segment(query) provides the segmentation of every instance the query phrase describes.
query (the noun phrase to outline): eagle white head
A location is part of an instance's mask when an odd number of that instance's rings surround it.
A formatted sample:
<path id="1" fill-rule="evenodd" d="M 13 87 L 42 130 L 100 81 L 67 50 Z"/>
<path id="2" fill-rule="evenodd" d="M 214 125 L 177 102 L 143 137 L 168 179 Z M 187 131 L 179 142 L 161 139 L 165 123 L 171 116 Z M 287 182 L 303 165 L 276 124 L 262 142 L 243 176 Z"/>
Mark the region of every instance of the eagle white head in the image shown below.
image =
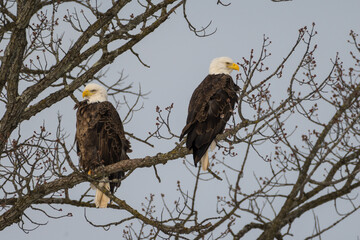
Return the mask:
<path id="1" fill-rule="evenodd" d="M 239 70 L 239 66 L 235 63 L 234 63 L 232 59 L 228 57 L 220 57 L 212 60 L 212 61 L 209 68 L 209 74 L 229 74 L 234 70 L 240 71 Z"/>
<path id="2" fill-rule="evenodd" d="M 102 102 L 107 101 L 107 92 L 105 88 L 99 85 L 94 83 L 87 84 L 82 94 L 83 98 L 85 98 L 88 102 L 89 103 Z"/>

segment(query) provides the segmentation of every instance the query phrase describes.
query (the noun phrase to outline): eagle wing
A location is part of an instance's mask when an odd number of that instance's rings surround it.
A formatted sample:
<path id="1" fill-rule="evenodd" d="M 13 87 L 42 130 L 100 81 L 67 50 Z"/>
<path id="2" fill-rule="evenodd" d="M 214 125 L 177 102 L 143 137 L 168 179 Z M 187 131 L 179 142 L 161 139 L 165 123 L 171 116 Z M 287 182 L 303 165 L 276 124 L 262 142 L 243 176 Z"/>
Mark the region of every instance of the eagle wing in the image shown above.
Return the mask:
<path id="1" fill-rule="evenodd" d="M 129 158 L 127 153 L 131 152 L 130 142 L 126 139 L 121 119 L 118 113 L 114 107 L 110 102 L 104 102 L 88 104 L 85 100 L 74 107 L 78 108 L 77 115 L 77 125 L 76 136 L 77 152 L 80 158 L 80 165 L 86 172 L 102 165 L 109 165 Z M 125 174 L 122 172 L 118 172 L 110 175 L 109 180 L 120 179 Z M 110 182 L 110 189 L 113 193 L 115 187 L 120 186 L 119 182 Z"/>
<path id="2" fill-rule="evenodd" d="M 218 134 L 222 133 L 225 128 L 227 122 L 232 114 L 235 104 L 238 100 L 237 92 L 239 88 L 233 81 L 230 75 L 224 74 L 219 74 L 215 75 L 208 75 L 195 90 L 190 101 L 188 111 L 187 123 L 182 132 L 180 137 L 180 141 L 187 134 L 186 147 L 193 150 L 194 164 L 197 165 L 201 158 L 206 152 L 212 142 Z"/>

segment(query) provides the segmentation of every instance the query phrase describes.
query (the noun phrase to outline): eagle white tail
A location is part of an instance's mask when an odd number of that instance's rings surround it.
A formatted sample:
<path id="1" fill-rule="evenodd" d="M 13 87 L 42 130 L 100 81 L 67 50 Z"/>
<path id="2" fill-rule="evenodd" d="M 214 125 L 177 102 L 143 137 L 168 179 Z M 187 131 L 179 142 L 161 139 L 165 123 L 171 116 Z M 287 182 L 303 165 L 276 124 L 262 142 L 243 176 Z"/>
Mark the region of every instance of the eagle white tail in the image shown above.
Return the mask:
<path id="1" fill-rule="evenodd" d="M 205 154 L 203 156 L 200 161 L 201 161 L 201 166 L 203 171 L 206 171 L 208 168 L 209 163 L 208 150 L 207 150 Z"/>
<path id="2" fill-rule="evenodd" d="M 216 146 L 216 142 L 214 141 L 213 140 L 209 148 L 203 156 L 200 161 L 201 161 L 202 170 L 205 171 L 208 169 L 209 163 L 209 156 L 208 152 L 209 150 L 212 151 L 214 150 Z"/>
<path id="3" fill-rule="evenodd" d="M 96 189 L 95 198 L 95 204 L 97 208 L 107 208 L 107 205 L 110 200 L 110 198 L 108 197 L 102 192 L 98 189 Z M 100 187 L 104 187 L 108 190 L 110 190 L 110 186 L 109 182 L 103 182 L 107 180 L 107 178 L 105 179 L 103 179 L 99 184 Z"/>

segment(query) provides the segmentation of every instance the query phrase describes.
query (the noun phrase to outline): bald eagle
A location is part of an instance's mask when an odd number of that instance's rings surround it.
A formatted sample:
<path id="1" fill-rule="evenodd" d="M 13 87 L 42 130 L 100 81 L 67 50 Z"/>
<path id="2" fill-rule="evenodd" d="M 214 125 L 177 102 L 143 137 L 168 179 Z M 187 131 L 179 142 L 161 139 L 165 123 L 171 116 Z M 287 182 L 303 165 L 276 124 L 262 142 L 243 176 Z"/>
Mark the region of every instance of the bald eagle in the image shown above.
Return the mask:
<path id="1" fill-rule="evenodd" d="M 237 92 L 241 89 L 234 83 L 230 73 L 234 70 L 239 70 L 239 66 L 233 62 L 233 60 L 227 57 L 220 57 L 212 60 L 209 69 L 209 73 L 206 77 L 195 90 L 192 95 L 189 105 L 186 126 L 184 127 L 180 136 L 180 142 L 184 136 L 187 135 L 186 146 L 189 150 L 193 149 L 193 156 L 195 167 L 200 160 L 203 171 L 207 171 L 209 163 L 208 149 L 212 150 L 215 148 L 216 144 L 214 140 L 216 136 L 224 131 L 227 122 L 232 114 L 235 104 L 238 100 Z"/>
<path id="2" fill-rule="evenodd" d="M 118 113 L 113 105 L 107 101 L 107 92 L 105 88 L 96 84 L 91 83 L 86 86 L 82 95 L 85 100 L 75 105 L 75 109 L 77 109 L 76 134 L 75 139 L 77 147 L 77 152 L 79 159 L 80 167 L 88 173 L 100 166 L 106 166 L 120 161 L 125 159 L 129 159 L 127 153 L 131 152 L 131 147 L 129 142 L 125 137 L 123 125 Z M 116 172 L 101 181 L 99 185 L 114 193 L 115 188 L 120 186 L 120 179 L 124 176 L 124 172 Z M 95 207 L 106 208 L 109 201 L 109 198 L 96 188 L 95 201 Z"/>

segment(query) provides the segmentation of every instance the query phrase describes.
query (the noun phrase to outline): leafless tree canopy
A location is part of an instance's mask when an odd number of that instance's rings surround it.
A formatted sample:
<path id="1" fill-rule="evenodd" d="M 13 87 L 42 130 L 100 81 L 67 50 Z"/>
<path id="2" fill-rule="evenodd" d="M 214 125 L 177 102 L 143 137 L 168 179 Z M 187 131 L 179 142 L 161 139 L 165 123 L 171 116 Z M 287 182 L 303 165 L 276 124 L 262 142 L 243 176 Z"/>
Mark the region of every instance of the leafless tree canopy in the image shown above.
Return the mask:
<path id="1" fill-rule="evenodd" d="M 65 98 L 70 97 L 76 102 L 73 92 L 89 81 L 94 79 L 108 87 L 111 96 L 134 95 L 135 103 L 124 102 L 130 111 L 122 118 L 125 123 L 131 120 L 135 111 L 141 109 L 141 99 L 145 93 L 133 89 L 131 84 L 125 85 L 122 75 L 115 84 L 110 85 L 103 81 L 104 69 L 120 55 L 129 50 L 142 62 L 140 56 L 133 47 L 163 23 L 177 9 L 183 12 L 184 22 L 199 37 L 213 33 L 206 28 L 196 29 L 187 18 L 185 0 L 144 1 L 114 0 L 102 5 L 103 1 L 57 0 L 26 0 L 21 1 L 3 0 L 0 4 L 0 43 L 4 50 L 0 53 L 1 67 L 0 72 L 1 108 L 5 110 L 0 119 L 0 231 L 15 223 L 26 232 L 43 224 L 32 219 L 32 212 L 42 212 L 45 219 L 54 219 L 68 216 L 60 211 L 59 204 L 87 208 L 95 208 L 88 190 L 79 194 L 75 186 L 84 182 L 90 182 L 95 185 L 104 175 L 118 171 L 128 171 L 123 181 L 138 168 L 156 169 L 156 165 L 165 164 L 170 160 L 183 161 L 185 170 L 194 174 L 193 186 L 183 186 L 180 180 L 177 185 L 178 195 L 175 202 L 167 195 L 147 196 L 142 206 L 133 206 L 105 189 L 100 189 L 113 200 L 109 207 L 116 211 L 126 212 L 119 221 L 101 225 L 93 222 L 85 216 L 85 221 L 94 226 L 107 228 L 111 226 L 125 229 L 122 238 L 131 239 L 201 239 L 242 238 L 253 232 L 259 233 L 258 239 L 281 239 L 286 236 L 291 236 L 297 219 L 325 204 L 339 214 L 337 219 L 326 228 L 320 228 L 314 213 L 314 231 L 307 239 L 314 238 L 331 229 L 359 209 L 360 203 L 354 191 L 359 188 L 360 152 L 359 140 L 360 122 L 360 51 L 359 36 L 351 31 L 349 43 L 353 48 L 351 55 L 353 62 L 344 64 L 337 54 L 330 62 L 332 67 L 325 77 L 318 77 L 315 73 L 317 65 L 314 54 L 317 47 L 312 41 L 316 35 L 315 26 L 301 28 L 292 48 L 280 61 L 273 58 L 267 49 L 271 42 L 265 36 L 259 49 L 250 51 L 249 56 L 240 58 L 240 72 L 235 78 L 241 89 L 239 102 L 225 132 L 217 137 L 218 143 L 217 151 L 211 158 L 210 172 L 202 173 L 184 158 L 191 153 L 184 147 L 184 141 L 167 152 L 141 158 L 126 160 L 97 170 L 92 177 L 79 170 L 72 143 L 68 142 L 59 117 L 57 132 L 49 133 L 44 125 L 35 130 L 32 136 L 22 136 L 19 124 Z M 198 186 L 201 181 L 221 182 L 224 189 L 228 189 L 227 196 L 217 196 L 217 206 L 212 216 L 203 216 L 195 206 L 198 199 Z M 170 119 L 174 104 L 164 109 L 157 108 L 156 127 L 145 140 L 128 133 L 129 139 L 153 146 L 148 140 L 156 138 L 165 143 L 178 140 L 178 134 L 172 130 Z M 246 174 L 250 161 L 259 161 L 267 173 L 261 176 Z M 140 11 L 135 14 L 124 10 L 129 4 Z M 277 67 L 267 67 L 269 59 L 274 62 L 279 61 Z M 347 205 L 346 212 L 338 210 L 338 204 Z M 274 94 L 276 88 L 282 88 L 283 95 Z M 237 168 L 232 165 L 234 159 L 242 164 Z M 249 188 L 245 185 L 255 180 L 256 184 Z M 218 1 L 219 5 L 227 6 L 225 1 Z"/>

